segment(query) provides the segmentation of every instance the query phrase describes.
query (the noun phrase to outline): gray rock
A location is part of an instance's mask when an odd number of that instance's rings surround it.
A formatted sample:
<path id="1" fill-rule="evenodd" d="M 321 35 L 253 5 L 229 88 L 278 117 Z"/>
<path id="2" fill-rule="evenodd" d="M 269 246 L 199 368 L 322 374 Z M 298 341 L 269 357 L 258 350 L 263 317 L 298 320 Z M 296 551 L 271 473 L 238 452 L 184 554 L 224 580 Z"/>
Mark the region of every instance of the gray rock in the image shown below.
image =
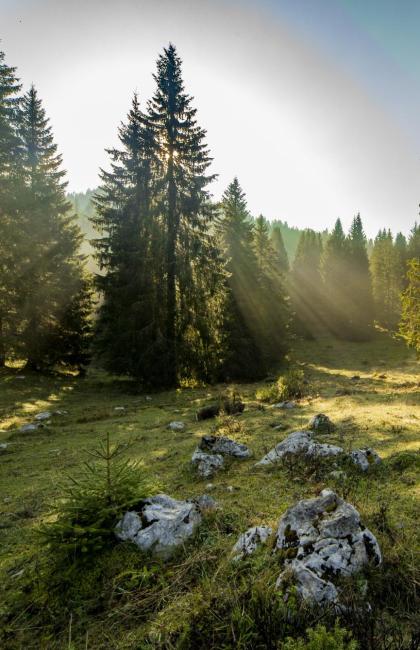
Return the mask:
<path id="1" fill-rule="evenodd" d="M 277 532 L 276 549 L 288 552 L 286 563 L 290 568 L 302 597 L 312 599 L 318 602 L 338 602 L 338 593 L 330 578 L 334 576 L 348 576 L 358 572 L 369 563 L 378 565 L 382 562 L 381 552 L 377 541 L 373 534 L 361 524 L 359 513 L 352 505 L 344 501 L 331 490 L 325 489 L 317 498 L 299 501 L 296 505 L 290 508 L 280 520 Z M 285 581 L 283 573 L 279 579 L 279 584 Z"/>
<path id="2" fill-rule="evenodd" d="M 218 506 L 216 501 L 210 496 L 206 494 L 204 494 L 199 497 L 194 499 L 188 500 L 197 505 L 201 513 L 202 512 L 207 512 L 215 510 Z"/>
<path id="3" fill-rule="evenodd" d="M 250 450 L 246 445 L 242 444 L 223 436 L 206 435 L 201 438 L 201 440 L 198 447 L 203 451 L 209 453 L 213 453 L 233 456 L 234 457 L 243 459 L 248 458 L 252 455 Z"/>
<path id="4" fill-rule="evenodd" d="M 337 446 L 314 442 L 311 431 L 297 431 L 292 433 L 279 443 L 255 465 L 269 465 L 278 462 L 287 454 L 302 454 L 309 457 L 325 456 L 336 456 L 343 453 L 343 449 Z"/>
<path id="5" fill-rule="evenodd" d="M 26 424 L 22 426 L 19 428 L 19 432 L 24 433 L 28 433 L 33 432 L 37 430 L 43 426 L 40 422 L 36 423 L 32 423 Z"/>
<path id="6" fill-rule="evenodd" d="M 235 554 L 233 558 L 235 560 L 239 560 L 249 555 L 253 554 L 260 545 L 265 544 L 272 533 L 272 529 L 270 527 L 262 526 L 256 526 L 248 529 L 245 533 L 241 534 L 231 552 Z"/>
<path id="7" fill-rule="evenodd" d="M 377 452 L 370 448 L 362 448 L 354 450 L 349 454 L 351 459 L 362 471 L 366 471 L 373 465 L 381 463 L 381 459 L 377 453 Z"/>
<path id="8" fill-rule="evenodd" d="M 132 511 L 126 512 L 115 528 L 116 537 L 120 540 L 133 542 L 141 551 L 149 551 L 158 556 L 165 558 L 170 557 L 177 548 L 182 545 L 192 535 L 202 519 L 199 507 L 193 502 L 175 500 L 168 496 L 162 494 L 146 499 L 143 503 L 140 513 Z"/>
<path id="9" fill-rule="evenodd" d="M 334 425 L 328 416 L 322 413 L 319 413 L 312 418 L 309 423 L 309 429 L 315 432 L 320 433 L 330 433 L 334 430 L 335 426 Z"/>
<path id="10" fill-rule="evenodd" d="M 34 419 L 38 421 L 42 421 L 51 418 L 52 414 L 50 411 L 44 411 L 46 412 L 41 412 L 36 415 Z"/>
<path id="11" fill-rule="evenodd" d="M 68 414 L 68 411 L 66 410 L 57 410 L 53 412 L 54 415 L 63 416 Z"/>
<path id="12" fill-rule="evenodd" d="M 123 406 L 115 406 L 114 409 L 116 411 L 125 411 L 125 407 Z"/>
<path id="13" fill-rule="evenodd" d="M 197 467 L 198 474 L 204 478 L 208 478 L 212 476 L 217 470 L 221 469 L 224 465 L 224 461 L 223 457 L 219 454 L 209 454 L 202 451 L 201 449 L 197 448 L 194 452 L 192 458 L 192 464 Z"/>
<path id="14" fill-rule="evenodd" d="M 333 583 L 322 579 L 315 573 L 298 561 L 293 560 L 288 568 L 281 573 L 276 583 L 276 587 L 280 589 L 287 588 L 291 583 L 296 586 L 298 595 L 304 600 L 314 602 L 320 605 L 334 603 L 338 602 L 338 593 L 336 588 Z"/>
<path id="15" fill-rule="evenodd" d="M 273 405 L 273 408 L 286 409 L 292 409 L 296 407 L 296 403 L 293 401 L 283 401 Z"/>
<path id="16" fill-rule="evenodd" d="M 6 451 L 9 446 L 9 443 L 0 443 L 0 452 Z"/>
<path id="17" fill-rule="evenodd" d="M 179 421 L 173 421 L 169 423 L 168 428 L 175 432 L 182 431 L 185 429 L 185 425 L 183 422 Z"/>

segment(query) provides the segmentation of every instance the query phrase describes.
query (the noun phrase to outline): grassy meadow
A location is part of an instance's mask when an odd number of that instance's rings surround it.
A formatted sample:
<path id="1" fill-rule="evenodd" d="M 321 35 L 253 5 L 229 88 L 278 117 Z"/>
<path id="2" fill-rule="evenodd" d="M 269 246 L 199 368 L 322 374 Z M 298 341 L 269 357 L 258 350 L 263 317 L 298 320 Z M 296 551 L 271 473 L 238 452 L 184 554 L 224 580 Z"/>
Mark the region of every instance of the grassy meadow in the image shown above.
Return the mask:
<path id="1" fill-rule="evenodd" d="M 0 442 L 9 444 L 0 454 L 0 601 L 0 646 L 4 648 L 101 648 L 276 647 L 275 634 L 290 634 L 287 622 L 273 623 L 277 605 L 273 586 L 282 567 L 266 550 L 233 568 L 228 555 L 239 534 L 252 525 L 270 525 L 274 530 L 282 513 L 299 499 L 315 496 L 324 487 L 332 487 L 355 506 L 378 539 L 384 555 L 384 566 L 372 578 L 375 622 L 364 633 L 377 635 L 377 648 L 410 648 L 417 623 L 413 597 L 418 584 L 419 514 L 420 381 L 418 360 L 402 343 L 380 334 L 373 342 L 353 344 L 327 339 L 295 344 L 290 361 L 305 371 L 306 394 L 292 410 L 279 410 L 256 400 L 256 390 L 265 383 L 230 386 L 185 387 L 170 392 L 140 393 L 132 381 L 111 378 L 92 369 L 84 379 L 69 374 L 35 375 L 13 367 L 0 373 Z M 38 525 L 49 521 L 67 475 L 77 476 L 89 452 L 108 431 L 113 442 L 127 443 L 127 457 L 140 461 L 146 475 L 165 493 L 180 499 L 208 493 L 218 501 L 219 511 L 207 517 L 194 539 L 167 564 L 143 556 L 128 544 L 117 544 L 81 569 L 65 571 L 57 567 L 51 554 L 40 543 Z M 298 464 L 256 469 L 253 464 L 291 431 L 305 427 L 312 415 L 323 412 L 338 426 L 334 433 L 318 438 L 348 449 L 371 445 L 385 461 L 366 475 L 347 466 L 347 478 L 329 478 L 332 460 L 312 466 Z M 250 445 L 254 458 L 246 461 L 232 461 L 209 481 L 196 478 L 189 461 L 200 435 L 216 430 Z M 196 409 L 215 400 L 226 389 L 235 390 L 247 405 L 242 416 L 197 422 Z M 20 433 L 17 429 L 43 410 L 61 411 L 36 432 Z M 316 619 L 299 611 L 293 633 L 302 633 Z M 166 427 L 171 420 L 182 420 L 187 425 L 183 432 L 173 432 Z M 359 643 L 364 623 L 349 622 Z M 264 617 L 273 616 L 271 622 L 258 616 L 260 598 L 264 604 Z M 394 645 L 384 645 L 387 637 Z"/>

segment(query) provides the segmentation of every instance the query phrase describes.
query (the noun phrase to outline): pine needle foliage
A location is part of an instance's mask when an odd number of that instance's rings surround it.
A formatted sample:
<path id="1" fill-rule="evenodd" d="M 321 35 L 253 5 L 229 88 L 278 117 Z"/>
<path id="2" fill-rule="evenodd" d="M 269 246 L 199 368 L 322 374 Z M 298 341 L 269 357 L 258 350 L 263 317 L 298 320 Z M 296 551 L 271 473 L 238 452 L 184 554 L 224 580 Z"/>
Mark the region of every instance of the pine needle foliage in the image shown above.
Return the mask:
<path id="1" fill-rule="evenodd" d="M 127 446 L 122 444 L 112 445 L 108 433 L 97 449 L 89 453 L 93 460 L 85 462 L 80 477 L 69 477 L 67 484 L 62 487 L 63 499 L 57 508 L 57 520 L 40 528 L 42 537 L 52 551 L 63 556 L 70 561 L 89 558 L 114 542 L 114 527 L 124 512 L 132 508 L 153 491 L 151 484 L 147 481 L 139 464 L 120 457 L 127 451 Z"/>

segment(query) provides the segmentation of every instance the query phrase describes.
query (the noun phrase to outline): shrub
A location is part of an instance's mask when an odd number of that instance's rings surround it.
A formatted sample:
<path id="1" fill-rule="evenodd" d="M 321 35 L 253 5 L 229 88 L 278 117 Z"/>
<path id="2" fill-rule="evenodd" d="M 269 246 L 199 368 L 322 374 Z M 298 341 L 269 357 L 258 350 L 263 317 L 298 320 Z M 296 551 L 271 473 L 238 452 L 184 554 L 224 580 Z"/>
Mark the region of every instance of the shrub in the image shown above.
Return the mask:
<path id="1" fill-rule="evenodd" d="M 351 639 L 351 634 L 346 630 L 342 628 L 336 623 L 332 630 L 328 630 L 322 625 L 317 625 L 316 628 L 307 630 L 307 641 L 301 639 L 287 639 L 284 645 L 282 646 L 284 650 L 357 650 L 358 646 L 357 642 Z"/>
<path id="2" fill-rule="evenodd" d="M 301 398 L 304 393 L 304 375 L 303 371 L 299 369 L 291 368 L 274 383 L 263 387 L 257 390 L 256 394 L 256 398 L 261 401 L 266 402 L 284 401 L 287 400 Z"/>
<path id="3" fill-rule="evenodd" d="M 106 439 L 91 455 L 97 462 L 85 462 L 83 474 L 79 478 L 70 477 L 67 485 L 63 486 L 64 498 L 58 507 L 56 521 L 43 526 L 40 531 L 43 539 L 53 551 L 60 551 L 72 559 L 83 557 L 89 557 L 100 550 L 114 539 L 114 528 L 121 515 L 127 510 L 138 504 L 141 499 L 150 494 L 151 490 L 138 464 L 119 458 L 126 449 L 125 445 L 111 445 L 108 433 Z"/>

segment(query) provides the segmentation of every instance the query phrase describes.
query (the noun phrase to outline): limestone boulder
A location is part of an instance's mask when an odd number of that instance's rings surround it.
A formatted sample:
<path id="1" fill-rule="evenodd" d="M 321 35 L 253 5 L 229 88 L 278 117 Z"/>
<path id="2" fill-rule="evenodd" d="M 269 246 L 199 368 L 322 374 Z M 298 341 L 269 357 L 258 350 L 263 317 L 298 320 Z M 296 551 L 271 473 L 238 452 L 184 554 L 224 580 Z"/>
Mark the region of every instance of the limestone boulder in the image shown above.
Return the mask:
<path id="1" fill-rule="evenodd" d="M 381 459 L 377 452 L 370 448 L 362 448 L 354 450 L 350 453 L 350 457 L 354 464 L 358 466 L 362 471 L 367 471 L 372 466 L 381 463 Z"/>
<path id="2" fill-rule="evenodd" d="M 194 451 L 191 462 L 197 469 L 198 475 L 204 478 L 208 478 L 214 475 L 216 471 L 224 467 L 224 460 L 222 455 L 218 454 L 214 454 L 203 452 L 199 447 Z"/>
<path id="3" fill-rule="evenodd" d="M 262 526 L 256 526 L 248 529 L 245 533 L 241 534 L 238 540 L 232 550 L 234 560 L 239 560 L 254 553 L 258 547 L 266 543 L 272 533 L 272 529 L 270 527 Z"/>
<path id="4" fill-rule="evenodd" d="M 312 432 L 303 430 L 301 431 L 296 431 L 292 433 L 279 443 L 258 462 L 256 466 L 270 465 L 280 461 L 286 454 L 301 454 L 310 457 L 318 457 L 337 456 L 343 453 L 343 449 L 340 447 L 314 441 Z"/>
<path id="5" fill-rule="evenodd" d="M 232 456 L 236 458 L 249 458 L 252 454 L 248 447 L 244 444 L 235 441 L 223 436 L 206 435 L 201 438 L 199 445 L 201 450 L 207 453 L 213 453 Z"/>

